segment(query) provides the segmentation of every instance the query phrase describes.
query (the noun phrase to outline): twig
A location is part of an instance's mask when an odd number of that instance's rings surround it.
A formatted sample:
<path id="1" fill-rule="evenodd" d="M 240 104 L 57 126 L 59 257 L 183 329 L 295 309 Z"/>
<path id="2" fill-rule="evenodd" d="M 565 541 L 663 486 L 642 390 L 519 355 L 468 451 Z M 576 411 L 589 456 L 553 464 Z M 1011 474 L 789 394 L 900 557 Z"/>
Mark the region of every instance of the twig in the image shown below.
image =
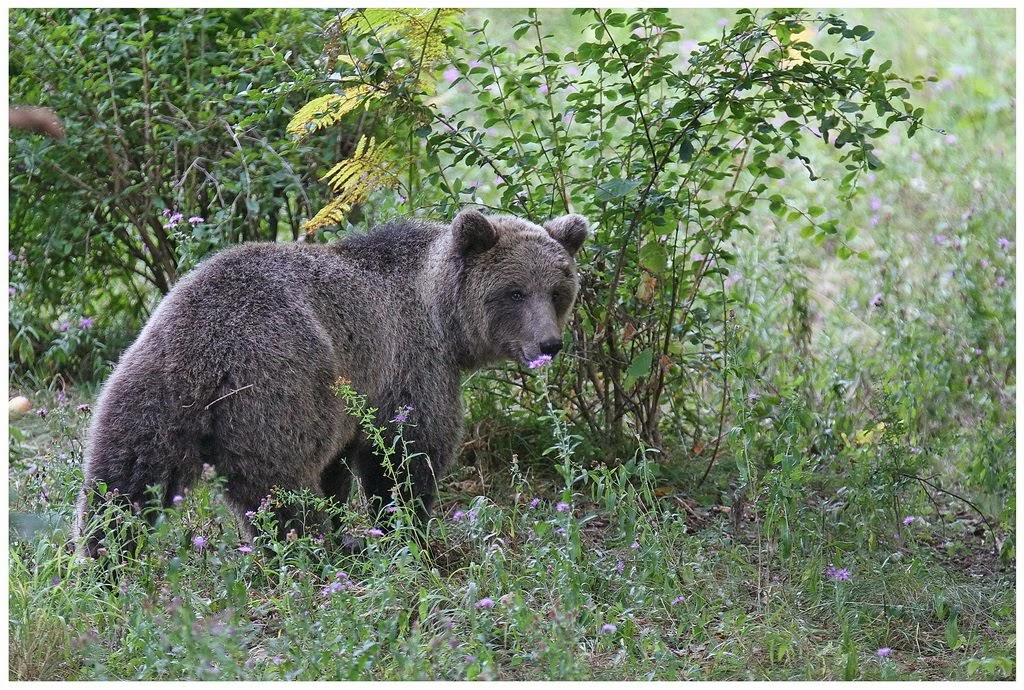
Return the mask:
<path id="1" fill-rule="evenodd" d="M 235 389 L 224 395 L 214 400 L 205 406 L 203 410 L 207 410 L 216 403 L 229 397 L 240 392 L 253 387 L 255 384 L 251 384 Z"/>
<path id="2" fill-rule="evenodd" d="M 907 479 L 911 479 L 927 485 L 935 490 L 959 500 L 965 503 L 976 512 L 991 532 L 993 539 L 993 548 L 998 549 L 996 530 L 988 519 L 980 509 L 969 500 L 964 497 L 940 487 L 928 480 L 918 476 L 904 473 L 899 475 Z"/>

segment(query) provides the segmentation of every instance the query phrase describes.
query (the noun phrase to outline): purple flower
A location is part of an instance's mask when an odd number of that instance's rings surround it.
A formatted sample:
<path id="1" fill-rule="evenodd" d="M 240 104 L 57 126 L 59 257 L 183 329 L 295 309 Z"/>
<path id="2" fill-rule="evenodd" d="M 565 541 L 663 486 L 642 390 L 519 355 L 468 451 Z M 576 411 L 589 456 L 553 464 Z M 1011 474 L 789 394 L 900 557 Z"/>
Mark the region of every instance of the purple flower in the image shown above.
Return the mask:
<path id="1" fill-rule="evenodd" d="M 945 235 L 938 234 L 933 237 L 933 242 L 938 245 L 944 245 L 946 241 Z"/>
<path id="2" fill-rule="evenodd" d="M 192 543 L 196 550 L 202 551 L 207 545 L 207 541 L 203 536 L 197 536 L 192 539 Z"/>
<path id="3" fill-rule="evenodd" d="M 880 657 L 886 658 L 891 656 L 892 652 L 891 648 L 887 647 L 884 647 L 877 649 L 876 654 Z"/>
<path id="4" fill-rule="evenodd" d="M 950 145 L 956 144 L 957 142 L 957 138 L 956 136 L 952 134 L 948 134 L 946 137 L 946 143 Z"/>
<path id="5" fill-rule="evenodd" d="M 48 410 L 45 408 L 40 408 L 36 410 L 36 414 L 40 416 L 45 418 L 48 414 Z"/>
<path id="6" fill-rule="evenodd" d="M 876 212 L 881 209 L 881 199 L 877 196 L 872 196 L 870 200 L 870 207 L 872 211 Z"/>
<path id="7" fill-rule="evenodd" d="M 253 550 L 251 546 L 245 544 L 241 544 L 237 549 L 238 552 L 245 554 L 251 553 Z"/>
<path id="8" fill-rule="evenodd" d="M 562 527 L 558 527 L 554 532 L 560 536 L 564 536 L 566 533 L 566 529 Z"/>
<path id="9" fill-rule="evenodd" d="M 367 530 L 366 534 L 370 536 L 379 537 L 384 536 L 384 532 L 377 528 L 372 528 Z"/>
<path id="10" fill-rule="evenodd" d="M 414 407 L 411 405 L 406 405 L 398 411 L 394 418 L 390 419 L 392 423 L 397 423 L 402 424 L 407 422 L 409 414 L 413 411 Z"/>
<path id="11" fill-rule="evenodd" d="M 164 209 L 163 213 L 162 211 L 162 216 L 166 218 L 170 217 L 172 213 L 171 209 Z"/>
<path id="12" fill-rule="evenodd" d="M 174 214 L 170 216 L 169 221 L 169 225 L 174 225 L 180 222 L 184 218 L 183 214 L 179 212 L 175 212 Z"/>
<path id="13" fill-rule="evenodd" d="M 206 220 L 200 216 L 193 216 L 188 218 L 188 222 L 193 225 L 196 225 L 204 222 Z"/>
<path id="14" fill-rule="evenodd" d="M 475 607 L 477 609 L 492 608 L 495 606 L 495 602 L 490 597 L 486 597 L 476 602 Z"/>
<path id="15" fill-rule="evenodd" d="M 671 603 L 673 605 L 679 605 L 684 603 L 685 602 L 685 598 L 684 597 L 680 595 L 673 599 Z"/>
<path id="16" fill-rule="evenodd" d="M 82 403 L 84 404 L 81 404 L 77 405 L 76 410 L 82 412 L 87 412 L 91 411 L 91 408 L 89 404 Z"/>
<path id="17" fill-rule="evenodd" d="M 616 565 L 615 568 L 616 572 L 621 575 L 624 571 L 625 565 L 623 561 L 619 560 Z"/>
<path id="18" fill-rule="evenodd" d="M 443 77 L 447 82 L 452 83 L 458 79 L 460 75 L 460 73 L 456 67 L 452 66 L 447 69 L 443 72 Z"/>
<path id="19" fill-rule="evenodd" d="M 61 332 L 66 332 L 70 327 L 70 323 L 66 321 L 63 321 L 58 325 L 57 330 Z"/>
<path id="20" fill-rule="evenodd" d="M 1004 237 L 1000 237 L 997 239 L 997 243 L 1000 249 L 1007 252 L 1012 245 L 1011 241 Z"/>
<path id="21" fill-rule="evenodd" d="M 474 655 L 468 654 L 464 655 L 463 659 L 465 663 L 472 663 L 476 661 L 476 657 Z"/>
<path id="22" fill-rule="evenodd" d="M 547 84 L 543 83 L 539 85 L 538 90 L 542 95 L 547 95 L 549 92 L 549 88 Z"/>
<path id="23" fill-rule="evenodd" d="M 629 548 L 634 550 L 640 548 L 640 544 L 638 541 L 634 541 L 630 546 Z"/>
<path id="24" fill-rule="evenodd" d="M 540 503 L 540 499 L 536 497 L 530 501 L 529 505 L 531 509 L 536 509 Z"/>
<path id="25" fill-rule="evenodd" d="M 617 629 L 616 625 L 609 623 L 607 623 L 601 626 L 601 633 L 614 633 Z"/>
<path id="26" fill-rule="evenodd" d="M 542 354 L 528 363 L 528 367 L 531 369 L 535 369 L 540 368 L 548 364 L 553 360 L 551 355 Z"/>
<path id="27" fill-rule="evenodd" d="M 350 586 L 350 583 L 343 581 L 335 581 L 326 586 L 322 591 L 323 595 L 329 596 L 345 589 Z"/>
<path id="28" fill-rule="evenodd" d="M 875 307 L 876 308 L 882 306 L 883 300 L 883 293 L 876 293 L 872 298 L 869 303 L 871 307 Z"/>
<path id="29" fill-rule="evenodd" d="M 556 511 L 562 513 L 570 511 L 570 505 L 564 502 L 559 502 L 556 506 Z"/>
<path id="30" fill-rule="evenodd" d="M 850 572 L 845 568 L 836 568 L 831 564 L 829 564 L 825 571 L 826 576 L 838 581 L 846 581 L 850 579 Z"/>
<path id="31" fill-rule="evenodd" d="M 1006 280 L 1004 276 L 1000 276 L 996 279 L 995 283 L 997 287 L 1002 287 L 1006 284 Z"/>
<path id="32" fill-rule="evenodd" d="M 85 317 L 80 320 L 78 325 L 82 329 L 88 329 L 92 327 L 94 320 L 88 317 Z"/>
<path id="33" fill-rule="evenodd" d="M 916 517 L 911 515 L 906 517 L 902 521 L 904 525 L 909 525 L 913 523 L 917 519 Z"/>
<path id="34" fill-rule="evenodd" d="M 466 512 L 461 510 L 457 510 L 452 516 L 452 520 L 459 521 L 466 517 Z"/>
<path id="35" fill-rule="evenodd" d="M 172 499 L 172 503 L 177 505 L 178 504 L 182 503 L 184 499 L 181 495 L 174 495 Z"/>

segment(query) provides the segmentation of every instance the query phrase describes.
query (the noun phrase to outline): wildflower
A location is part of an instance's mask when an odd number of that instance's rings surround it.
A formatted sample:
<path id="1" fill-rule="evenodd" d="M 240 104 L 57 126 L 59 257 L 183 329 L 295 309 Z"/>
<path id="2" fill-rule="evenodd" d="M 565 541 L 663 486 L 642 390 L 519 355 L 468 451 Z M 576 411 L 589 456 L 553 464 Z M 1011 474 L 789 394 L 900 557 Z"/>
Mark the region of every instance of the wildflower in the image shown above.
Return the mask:
<path id="1" fill-rule="evenodd" d="M 241 544 L 237 549 L 238 552 L 245 554 L 251 553 L 253 551 L 252 547 L 246 544 Z"/>
<path id="2" fill-rule="evenodd" d="M 83 317 L 79 322 L 79 328 L 84 329 L 88 329 L 92 327 L 94 320 L 88 317 Z"/>
<path id="3" fill-rule="evenodd" d="M 617 629 L 616 625 L 609 623 L 605 623 L 607 624 L 602 625 L 601 630 L 602 633 L 614 633 Z"/>
<path id="4" fill-rule="evenodd" d="M 902 521 L 904 525 L 909 525 L 916 521 L 916 517 L 911 515 L 906 517 Z"/>
<path id="5" fill-rule="evenodd" d="M 846 581 L 850 579 L 850 572 L 845 568 L 836 568 L 831 564 L 829 564 L 825 571 L 826 576 L 838 581 Z"/>
<path id="6" fill-rule="evenodd" d="M 681 595 L 673 599 L 671 603 L 673 605 L 679 605 L 684 603 L 685 602 L 685 598 Z"/>
<path id="7" fill-rule="evenodd" d="M 529 505 L 531 509 L 536 509 L 540 503 L 540 499 L 536 497 L 530 501 Z"/>
<path id="8" fill-rule="evenodd" d="M 1000 237 L 997 239 L 997 243 L 1000 249 L 1007 251 L 1012 245 L 1011 241 L 1004 237 Z"/>
<path id="9" fill-rule="evenodd" d="M 9 251 L 8 255 L 9 261 L 13 262 L 17 260 L 17 257 L 13 252 Z"/>
<path id="10" fill-rule="evenodd" d="M 183 500 L 183 497 L 180 495 L 174 495 L 172 499 L 172 503 L 178 505 L 176 504 L 180 504 Z"/>
<path id="11" fill-rule="evenodd" d="M 466 515 L 465 511 L 459 510 L 458 510 L 452 516 L 453 520 L 458 521 L 462 520 Z"/>
<path id="12" fill-rule="evenodd" d="M 58 326 L 57 330 L 61 332 L 66 332 L 70 327 L 70 323 L 66 321 L 62 321 Z"/>
<path id="13" fill-rule="evenodd" d="M 531 369 L 535 369 L 540 368 L 548 364 L 553 360 L 551 355 L 542 354 L 535 359 L 530 361 L 527 366 Z"/>
<path id="14" fill-rule="evenodd" d="M 886 658 L 891 656 L 892 652 L 891 648 L 887 647 L 884 647 L 877 649 L 876 654 L 880 657 Z"/>
<path id="15" fill-rule="evenodd" d="M 188 222 L 193 225 L 196 225 L 205 222 L 204 218 L 200 216 L 193 216 L 188 218 Z"/>
<path id="16" fill-rule="evenodd" d="M 162 213 L 163 217 L 168 218 L 171 216 L 172 212 L 170 209 L 165 209 Z"/>
<path id="17" fill-rule="evenodd" d="M 394 418 L 390 419 L 392 423 L 397 423 L 402 424 L 407 422 L 409 414 L 413 411 L 414 407 L 411 405 L 406 405 L 398 411 Z"/>
<path id="18" fill-rule="evenodd" d="M 192 539 L 192 544 L 197 550 L 202 551 L 207 545 L 207 540 L 201 536 L 197 536 Z"/>
<path id="19" fill-rule="evenodd" d="M 876 212 L 881 209 L 881 199 L 877 196 L 872 196 L 870 200 L 870 207 L 872 211 Z"/>
<path id="20" fill-rule="evenodd" d="M 456 67 L 452 66 L 447 69 L 443 72 L 443 76 L 447 82 L 452 83 L 456 81 L 459 77 L 460 73 Z"/>
<path id="21" fill-rule="evenodd" d="M 883 302 L 883 293 L 877 293 L 870 299 L 869 305 L 876 308 L 882 306 Z"/>
<path id="22" fill-rule="evenodd" d="M 539 85 L 538 90 L 542 95 L 546 95 L 549 93 L 549 89 L 548 84 L 544 83 Z"/>
<path id="23" fill-rule="evenodd" d="M 170 216 L 169 221 L 169 225 L 175 225 L 181 221 L 184 217 L 182 213 L 176 212 Z"/>
<path id="24" fill-rule="evenodd" d="M 390 505 L 385 508 L 385 512 L 389 514 L 394 514 L 398 512 L 398 507 L 393 505 Z"/>
<path id="25" fill-rule="evenodd" d="M 998 276 L 995 283 L 997 287 L 1002 287 L 1006 284 L 1006 280 L 1004 276 Z"/>
<path id="26" fill-rule="evenodd" d="M 950 145 L 956 144 L 958 140 L 956 136 L 952 134 L 948 134 L 946 137 L 946 143 Z"/>
<path id="27" fill-rule="evenodd" d="M 366 531 L 368 536 L 380 537 L 384 536 L 384 532 L 377 528 L 372 528 Z"/>
<path id="28" fill-rule="evenodd" d="M 562 527 L 560 527 L 555 530 L 555 533 L 559 535 L 560 536 L 564 536 L 566 533 L 566 529 Z"/>
<path id="29" fill-rule="evenodd" d="M 36 414 L 44 418 L 48 415 L 48 410 L 45 408 L 40 408 L 36 410 Z"/>
<path id="30" fill-rule="evenodd" d="M 350 585 L 344 581 L 335 581 L 326 586 L 322 591 L 323 595 L 327 596 L 334 594 L 347 588 Z"/>
<path id="31" fill-rule="evenodd" d="M 562 513 L 570 511 L 570 505 L 564 502 L 559 502 L 556 506 L 556 511 Z"/>
<path id="32" fill-rule="evenodd" d="M 639 549 L 640 545 L 638 541 L 634 541 L 630 546 L 630 549 Z"/>
<path id="33" fill-rule="evenodd" d="M 619 560 L 616 565 L 615 569 L 618 574 L 623 574 L 625 565 L 623 561 Z"/>
<path id="34" fill-rule="evenodd" d="M 468 654 L 463 657 L 465 663 L 472 663 L 476 661 L 476 657 L 472 655 Z"/>
<path id="35" fill-rule="evenodd" d="M 476 609 L 491 608 L 495 607 L 495 603 L 490 597 L 486 597 L 476 602 L 475 607 Z"/>
<path id="36" fill-rule="evenodd" d="M 933 242 L 938 245 L 944 245 L 946 240 L 945 236 L 941 234 L 938 234 L 933 237 Z"/>

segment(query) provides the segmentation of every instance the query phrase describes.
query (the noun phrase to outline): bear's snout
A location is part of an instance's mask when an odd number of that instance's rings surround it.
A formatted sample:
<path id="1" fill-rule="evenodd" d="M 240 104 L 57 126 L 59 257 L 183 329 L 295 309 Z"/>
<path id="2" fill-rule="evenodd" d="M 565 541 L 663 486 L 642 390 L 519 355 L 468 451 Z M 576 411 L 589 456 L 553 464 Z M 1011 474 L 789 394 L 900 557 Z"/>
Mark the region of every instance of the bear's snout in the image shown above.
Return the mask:
<path id="1" fill-rule="evenodd" d="M 543 355 L 547 355 L 553 357 L 559 353 L 563 347 L 563 341 L 560 339 L 554 339 L 552 340 L 548 340 L 540 343 L 540 350 Z"/>

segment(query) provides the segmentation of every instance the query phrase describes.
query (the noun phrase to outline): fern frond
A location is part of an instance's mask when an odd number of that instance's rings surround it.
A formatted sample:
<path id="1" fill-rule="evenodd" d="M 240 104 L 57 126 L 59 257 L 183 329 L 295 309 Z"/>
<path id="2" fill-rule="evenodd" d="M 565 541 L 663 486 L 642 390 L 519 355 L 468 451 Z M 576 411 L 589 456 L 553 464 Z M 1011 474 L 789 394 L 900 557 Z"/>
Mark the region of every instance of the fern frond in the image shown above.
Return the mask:
<path id="1" fill-rule="evenodd" d="M 392 8 L 369 8 L 347 15 L 340 20 L 338 28 L 344 30 L 351 28 L 357 23 L 364 22 L 372 30 L 379 33 L 391 33 L 403 35 L 409 44 L 410 51 L 421 67 L 429 68 L 445 54 L 444 38 L 447 30 L 458 24 L 457 18 L 464 10 L 455 8 L 416 8 L 412 9 Z"/>
<path id="2" fill-rule="evenodd" d="M 386 145 L 377 145 L 375 138 L 364 137 L 359 140 L 351 157 L 336 164 L 322 178 L 338 196 L 305 224 L 308 233 L 326 225 L 340 223 L 351 208 L 357 204 L 364 202 L 371 193 L 379 188 L 396 186 L 399 180 L 387 163 L 392 150 Z"/>
<path id="3" fill-rule="evenodd" d="M 358 85 L 347 89 L 342 94 L 329 94 L 314 99 L 297 111 L 287 126 L 287 133 L 300 137 L 332 125 L 339 121 L 343 116 L 376 97 L 368 85 Z"/>
<path id="4" fill-rule="evenodd" d="M 353 205 L 344 198 L 339 197 L 333 200 L 319 211 L 314 217 L 304 223 L 303 226 L 307 235 L 311 235 L 317 230 L 330 225 L 338 225 L 342 223 L 351 210 Z"/>

